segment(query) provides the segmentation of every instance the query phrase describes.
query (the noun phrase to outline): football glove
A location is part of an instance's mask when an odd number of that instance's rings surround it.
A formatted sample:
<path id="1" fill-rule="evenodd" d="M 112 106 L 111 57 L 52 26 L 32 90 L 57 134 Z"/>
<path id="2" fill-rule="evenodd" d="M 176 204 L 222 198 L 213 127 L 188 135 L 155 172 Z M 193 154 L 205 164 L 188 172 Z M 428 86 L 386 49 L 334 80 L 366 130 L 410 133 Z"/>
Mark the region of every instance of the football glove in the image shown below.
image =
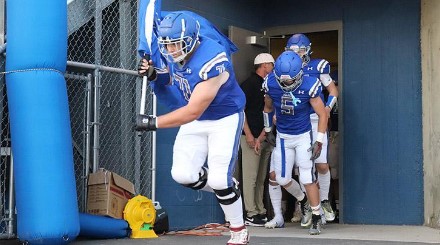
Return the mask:
<path id="1" fill-rule="evenodd" d="M 145 68 L 142 68 L 144 61 L 144 60 L 148 60 L 146 61 L 149 62 L 148 59 L 142 58 L 139 63 L 138 66 L 138 75 L 144 77 L 142 76 L 146 76 L 148 81 L 152 81 L 156 79 L 157 77 L 157 73 L 153 66 L 153 65 L 150 64 L 147 70 L 143 69 Z"/>
<path id="2" fill-rule="evenodd" d="M 314 160 L 318 158 L 320 156 L 322 148 L 322 143 L 318 141 L 315 141 L 313 145 L 308 149 L 308 152 L 312 151 L 312 155 L 310 159 L 310 160 Z"/>
<path id="3" fill-rule="evenodd" d="M 138 114 L 136 120 L 136 125 L 135 130 L 138 131 L 153 131 L 157 129 L 156 122 L 156 116 L 150 115 L 146 115 Z"/>

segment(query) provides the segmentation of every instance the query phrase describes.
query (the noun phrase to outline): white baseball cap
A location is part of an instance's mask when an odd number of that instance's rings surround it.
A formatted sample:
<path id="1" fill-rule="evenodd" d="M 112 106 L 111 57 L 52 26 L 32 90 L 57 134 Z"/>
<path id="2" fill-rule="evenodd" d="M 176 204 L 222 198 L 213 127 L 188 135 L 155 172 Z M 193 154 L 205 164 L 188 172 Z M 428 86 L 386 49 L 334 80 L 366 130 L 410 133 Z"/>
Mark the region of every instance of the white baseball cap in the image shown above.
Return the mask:
<path id="1" fill-rule="evenodd" d="M 260 53 L 260 54 L 256 56 L 254 61 L 254 65 L 265 63 L 275 63 L 274 59 L 272 55 L 268 53 Z"/>

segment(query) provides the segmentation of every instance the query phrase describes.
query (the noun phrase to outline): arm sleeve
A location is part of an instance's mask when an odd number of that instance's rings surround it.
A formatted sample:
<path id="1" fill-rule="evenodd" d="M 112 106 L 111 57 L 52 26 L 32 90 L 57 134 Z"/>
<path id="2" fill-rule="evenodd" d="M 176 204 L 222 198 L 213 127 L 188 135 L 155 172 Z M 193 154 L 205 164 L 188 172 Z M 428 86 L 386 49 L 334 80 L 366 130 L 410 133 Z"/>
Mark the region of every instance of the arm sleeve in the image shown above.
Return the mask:
<path id="1" fill-rule="evenodd" d="M 333 80 L 329 74 L 320 74 L 320 80 L 325 87 L 329 86 L 330 84 Z"/>

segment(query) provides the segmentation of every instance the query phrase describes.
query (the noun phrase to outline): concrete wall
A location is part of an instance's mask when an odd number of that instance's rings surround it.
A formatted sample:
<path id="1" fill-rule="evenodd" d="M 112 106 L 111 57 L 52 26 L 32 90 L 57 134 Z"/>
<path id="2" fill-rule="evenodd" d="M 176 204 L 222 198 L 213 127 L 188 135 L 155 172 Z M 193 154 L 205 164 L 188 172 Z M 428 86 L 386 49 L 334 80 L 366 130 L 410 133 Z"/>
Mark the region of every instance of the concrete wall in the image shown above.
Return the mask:
<path id="1" fill-rule="evenodd" d="M 424 173 L 424 189 L 425 209 L 424 216 L 426 225 L 440 228 L 440 170 L 439 166 L 440 160 L 440 112 L 439 108 L 440 104 L 440 27 L 440 20 L 438 16 L 440 12 L 440 1 L 436 0 L 422 0 L 421 7 L 421 40 L 422 62 L 423 122 Z"/>

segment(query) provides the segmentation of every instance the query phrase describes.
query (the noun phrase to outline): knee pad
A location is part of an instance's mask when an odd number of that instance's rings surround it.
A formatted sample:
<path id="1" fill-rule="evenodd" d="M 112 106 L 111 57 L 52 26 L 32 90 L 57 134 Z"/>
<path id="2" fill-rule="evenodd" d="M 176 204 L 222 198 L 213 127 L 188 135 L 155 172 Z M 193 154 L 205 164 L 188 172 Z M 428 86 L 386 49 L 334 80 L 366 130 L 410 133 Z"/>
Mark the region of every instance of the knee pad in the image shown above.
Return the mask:
<path id="1" fill-rule="evenodd" d="M 230 205 L 232 204 L 239 199 L 241 194 L 239 189 L 237 185 L 234 184 L 233 186 L 222 190 L 215 190 L 214 188 L 214 191 L 218 200 L 220 204 L 225 205 Z"/>
<path id="2" fill-rule="evenodd" d="M 299 179 L 301 183 L 301 184 L 305 185 L 313 183 L 316 179 L 316 178 L 312 172 L 312 168 L 301 168 L 300 166 L 299 171 Z"/>
<path id="3" fill-rule="evenodd" d="M 208 177 L 208 172 L 206 168 L 204 167 L 202 167 L 202 172 L 199 173 L 199 180 L 193 183 L 187 184 L 181 184 L 184 186 L 195 190 L 199 190 L 205 187 L 207 183 Z"/>
<path id="4" fill-rule="evenodd" d="M 292 179 L 291 177 L 282 177 L 276 176 L 276 180 L 279 185 L 284 186 L 288 184 Z"/>

